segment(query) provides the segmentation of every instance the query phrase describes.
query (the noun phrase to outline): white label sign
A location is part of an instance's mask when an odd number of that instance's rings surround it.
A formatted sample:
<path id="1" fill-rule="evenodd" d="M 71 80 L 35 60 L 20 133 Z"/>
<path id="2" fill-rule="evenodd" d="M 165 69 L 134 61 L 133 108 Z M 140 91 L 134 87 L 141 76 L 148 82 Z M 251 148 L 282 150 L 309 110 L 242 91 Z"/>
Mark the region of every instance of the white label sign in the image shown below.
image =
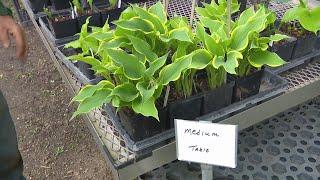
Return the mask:
<path id="1" fill-rule="evenodd" d="M 175 119 L 175 130 L 176 136 L 177 154 L 178 160 L 209 164 L 214 165 L 235 168 L 237 164 L 237 152 L 238 130 L 238 125 L 233 125 L 219 124 L 203 122 L 182 120 Z"/>

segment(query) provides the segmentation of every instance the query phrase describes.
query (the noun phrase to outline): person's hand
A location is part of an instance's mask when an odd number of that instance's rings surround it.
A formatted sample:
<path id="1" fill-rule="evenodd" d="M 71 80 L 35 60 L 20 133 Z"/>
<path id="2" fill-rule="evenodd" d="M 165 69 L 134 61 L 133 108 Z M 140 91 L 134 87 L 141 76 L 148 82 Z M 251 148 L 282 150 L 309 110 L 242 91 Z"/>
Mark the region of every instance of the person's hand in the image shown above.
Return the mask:
<path id="1" fill-rule="evenodd" d="M 17 58 L 21 59 L 25 59 L 26 57 L 27 48 L 25 38 L 24 33 L 21 27 L 16 23 L 12 17 L 8 16 L 0 16 L 0 43 L 6 48 L 8 48 L 10 45 L 10 36 L 11 34 L 14 38 L 16 45 L 16 54 Z"/>

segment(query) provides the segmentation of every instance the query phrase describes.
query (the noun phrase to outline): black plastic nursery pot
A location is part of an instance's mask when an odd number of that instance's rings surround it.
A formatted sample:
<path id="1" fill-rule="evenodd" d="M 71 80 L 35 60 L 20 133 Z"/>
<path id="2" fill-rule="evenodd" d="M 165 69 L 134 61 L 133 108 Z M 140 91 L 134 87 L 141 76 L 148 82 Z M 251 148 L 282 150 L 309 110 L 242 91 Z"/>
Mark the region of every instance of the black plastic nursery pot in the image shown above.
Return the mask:
<path id="1" fill-rule="evenodd" d="M 204 115 L 220 109 L 225 107 L 231 104 L 232 100 L 233 91 L 235 82 L 233 80 L 232 82 L 225 84 L 222 86 L 213 90 L 206 92 L 203 95 L 203 99 L 202 110 L 201 114 Z"/>
<path id="2" fill-rule="evenodd" d="M 108 20 L 108 21 L 110 25 L 112 21 L 117 20 L 118 20 L 121 14 L 124 9 L 125 8 L 118 8 L 114 9 L 106 11 L 101 11 L 101 17 L 103 26 L 107 20 Z"/>
<path id="3" fill-rule="evenodd" d="M 174 126 L 174 119 L 194 120 L 201 115 L 201 112 L 203 97 L 202 95 L 195 95 L 183 100 L 179 100 L 168 104 L 168 108 L 169 114 L 170 128 L 173 128 Z"/>
<path id="4" fill-rule="evenodd" d="M 259 93 L 261 83 L 263 72 L 265 70 L 260 70 L 255 72 L 245 77 L 235 79 L 235 84 L 233 92 L 232 102 L 238 102 L 245 99 L 250 97 Z"/>
<path id="5" fill-rule="evenodd" d="M 75 63 L 75 64 L 83 74 L 84 75 L 90 80 L 94 79 L 97 77 L 94 75 L 94 71 L 91 69 L 91 65 L 87 64 L 88 63 L 78 61 L 78 62 Z"/>
<path id="6" fill-rule="evenodd" d="M 317 38 L 314 48 L 318 50 L 320 49 L 320 33 L 317 37 Z"/>
<path id="7" fill-rule="evenodd" d="M 167 109 L 159 109 L 159 117 L 160 121 L 152 117 L 146 117 L 142 115 L 139 114 L 131 115 L 127 111 L 121 110 L 118 114 L 119 119 L 122 125 L 125 130 L 129 135 L 132 140 L 136 141 L 140 141 L 144 139 L 148 138 L 160 133 L 165 130 L 166 130 L 167 114 Z"/>
<path id="8" fill-rule="evenodd" d="M 52 5 L 53 9 L 57 10 L 61 10 L 70 8 L 70 1 L 68 0 L 51 0 Z"/>
<path id="9" fill-rule="evenodd" d="M 309 35 L 305 37 L 301 37 L 297 38 L 297 41 L 295 45 L 292 57 L 292 59 L 298 58 L 306 55 L 312 52 L 314 48 L 315 44 L 317 40 L 317 36 L 315 35 Z"/>
<path id="10" fill-rule="evenodd" d="M 53 19 L 49 19 L 47 18 L 49 26 L 50 29 L 55 38 L 62 38 L 75 35 L 78 32 L 77 21 L 76 19 L 71 19 L 71 17 L 60 21 L 54 21 Z"/>
<path id="11" fill-rule="evenodd" d="M 280 57 L 286 61 L 288 61 L 292 60 L 292 55 L 296 42 L 296 38 L 292 37 L 288 38 L 290 39 L 285 40 L 285 42 L 279 44 L 275 44 L 271 47 L 271 51 L 275 52 Z"/>
<path id="12" fill-rule="evenodd" d="M 29 3 L 30 1 L 31 8 L 35 14 L 36 13 L 37 13 L 42 11 L 44 7 L 47 7 L 49 0 L 30 0 Z"/>
<path id="13" fill-rule="evenodd" d="M 77 18 L 78 24 L 78 32 L 82 31 L 81 30 L 82 25 L 85 24 L 87 18 L 91 16 L 90 20 L 89 21 L 89 26 L 95 26 L 100 27 L 102 26 L 101 19 L 101 14 L 99 13 L 94 13 L 91 15 L 84 15 L 80 16 Z"/>

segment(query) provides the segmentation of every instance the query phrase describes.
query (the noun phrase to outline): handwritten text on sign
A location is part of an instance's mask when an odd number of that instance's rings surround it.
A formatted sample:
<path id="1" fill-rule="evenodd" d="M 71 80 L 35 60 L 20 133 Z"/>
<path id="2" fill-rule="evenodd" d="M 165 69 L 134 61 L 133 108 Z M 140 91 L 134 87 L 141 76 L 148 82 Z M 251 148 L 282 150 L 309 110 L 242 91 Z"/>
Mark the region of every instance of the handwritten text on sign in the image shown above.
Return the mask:
<path id="1" fill-rule="evenodd" d="M 215 165 L 236 168 L 237 152 L 237 143 L 238 129 L 236 125 L 230 125 L 210 123 L 193 121 L 179 120 L 175 120 L 176 131 L 177 153 L 178 159 L 183 161 L 187 161 L 210 164 Z"/>

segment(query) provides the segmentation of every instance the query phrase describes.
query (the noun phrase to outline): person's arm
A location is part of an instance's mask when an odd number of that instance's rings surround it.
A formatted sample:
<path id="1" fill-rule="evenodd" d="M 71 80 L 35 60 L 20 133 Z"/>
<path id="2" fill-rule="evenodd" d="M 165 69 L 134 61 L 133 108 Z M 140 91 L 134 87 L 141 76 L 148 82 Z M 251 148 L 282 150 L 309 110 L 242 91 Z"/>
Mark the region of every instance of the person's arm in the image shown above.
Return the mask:
<path id="1" fill-rule="evenodd" d="M 26 50 L 27 50 L 26 46 L 26 42 L 24 37 L 24 33 L 21 27 L 16 23 L 12 17 L 12 11 L 8 8 L 7 8 L 3 5 L 2 0 L 0 0 L 0 43 L 7 49 L 10 45 L 10 36 L 11 34 L 14 38 L 16 45 L 16 56 L 19 58 L 24 59 L 26 56 Z"/>

